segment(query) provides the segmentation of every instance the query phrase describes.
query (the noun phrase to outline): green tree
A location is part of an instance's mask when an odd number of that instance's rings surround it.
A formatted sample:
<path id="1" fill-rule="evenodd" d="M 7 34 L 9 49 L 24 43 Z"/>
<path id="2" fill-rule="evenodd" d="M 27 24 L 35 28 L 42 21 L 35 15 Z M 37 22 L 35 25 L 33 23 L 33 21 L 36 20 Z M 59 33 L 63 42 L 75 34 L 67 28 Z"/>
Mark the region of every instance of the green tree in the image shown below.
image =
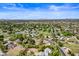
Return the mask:
<path id="1" fill-rule="evenodd" d="M 16 39 L 20 39 L 22 42 L 24 39 L 23 34 L 16 34 Z"/>
<path id="2" fill-rule="evenodd" d="M 0 41 L 4 41 L 4 36 L 2 35 L 0 35 Z"/>
<path id="3" fill-rule="evenodd" d="M 63 43 L 59 41 L 58 44 L 61 48 L 63 45 Z"/>
<path id="4" fill-rule="evenodd" d="M 27 50 L 23 50 L 19 52 L 19 56 L 27 56 Z"/>
<path id="5" fill-rule="evenodd" d="M 3 52 L 7 52 L 6 46 L 4 46 L 4 45 L 1 41 L 0 43 L 0 48 Z"/>

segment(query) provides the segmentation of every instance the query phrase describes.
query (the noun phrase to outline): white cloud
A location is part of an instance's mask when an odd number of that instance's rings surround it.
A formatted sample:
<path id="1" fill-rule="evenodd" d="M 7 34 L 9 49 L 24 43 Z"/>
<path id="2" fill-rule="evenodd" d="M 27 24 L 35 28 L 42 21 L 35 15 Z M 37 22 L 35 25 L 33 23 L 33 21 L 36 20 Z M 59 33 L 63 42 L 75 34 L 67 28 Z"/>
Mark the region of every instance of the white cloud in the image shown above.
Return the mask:
<path id="1" fill-rule="evenodd" d="M 14 11 L 26 11 L 28 9 L 22 7 L 24 6 L 22 4 L 18 4 L 19 6 L 18 8 L 15 3 L 11 3 L 13 4 L 10 3 L 8 4 L 3 4 L 2 7 L 4 9 Z"/>
<path id="2" fill-rule="evenodd" d="M 7 7 L 4 7 L 4 9 L 14 11 L 26 11 L 28 10 L 24 8 L 14 7 L 9 7 L 11 8 Z"/>
<path id="3" fill-rule="evenodd" d="M 51 5 L 51 6 L 49 6 L 49 8 L 50 10 L 43 10 L 40 7 L 37 7 L 34 10 L 28 10 L 28 9 L 23 8 L 23 5 L 19 4 L 19 6 L 21 6 L 21 7 L 16 7 L 16 5 L 15 4 L 14 5 L 12 4 L 12 5 L 8 5 L 13 7 L 3 6 L 4 9 L 12 10 L 12 11 L 7 12 L 5 11 L 5 12 L 0 12 L 0 20 L 2 18 L 2 19 L 61 19 L 61 18 L 64 18 L 65 19 L 65 18 L 79 18 L 79 12 L 78 11 L 72 10 L 72 9 L 79 8 L 79 6 L 70 6 L 70 5 L 56 6 L 56 5 Z M 50 10 L 53 10 L 53 11 L 50 11 Z M 14 11 L 14 10 L 16 10 Z M 71 9 L 71 10 L 70 10 Z M 62 11 L 63 10 L 63 11 Z"/>
<path id="4" fill-rule="evenodd" d="M 79 8 L 79 5 L 75 6 L 71 6 L 70 4 L 63 4 L 65 5 L 58 6 L 54 5 L 50 5 L 49 8 L 49 10 L 57 11 L 64 10 L 72 10 L 76 8 Z"/>
<path id="5" fill-rule="evenodd" d="M 48 7 L 50 8 L 48 9 L 56 11 L 61 10 L 59 9 L 63 7 L 62 6 L 60 7 L 58 6 L 52 5 Z"/>

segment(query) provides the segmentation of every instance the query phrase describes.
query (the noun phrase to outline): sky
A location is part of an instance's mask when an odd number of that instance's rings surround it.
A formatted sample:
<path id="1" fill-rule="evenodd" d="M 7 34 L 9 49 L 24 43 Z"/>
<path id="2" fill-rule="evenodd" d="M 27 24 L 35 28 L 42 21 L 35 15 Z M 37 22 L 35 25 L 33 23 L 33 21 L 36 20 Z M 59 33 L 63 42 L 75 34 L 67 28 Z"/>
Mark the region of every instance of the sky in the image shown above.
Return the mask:
<path id="1" fill-rule="evenodd" d="M 0 3 L 0 19 L 79 19 L 79 3 Z"/>

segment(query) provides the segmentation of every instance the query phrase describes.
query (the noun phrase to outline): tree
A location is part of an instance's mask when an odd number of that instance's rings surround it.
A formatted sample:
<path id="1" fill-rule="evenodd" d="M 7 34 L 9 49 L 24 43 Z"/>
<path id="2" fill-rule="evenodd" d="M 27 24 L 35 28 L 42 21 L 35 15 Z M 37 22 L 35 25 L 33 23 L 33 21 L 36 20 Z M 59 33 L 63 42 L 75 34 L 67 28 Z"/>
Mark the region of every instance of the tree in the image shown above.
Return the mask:
<path id="1" fill-rule="evenodd" d="M 44 51 L 45 48 L 48 48 L 44 45 L 39 45 L 39 51 Z"/>
<path id="2" fill-rule="evenodd" d="M 69 50 L 68 53 L 69 54 L 72 56 L 74 56 L 74 53 L 71 53 L 73 52 Z"/>
<path id="3" fill-rule="evenodd" d="M 4 41 L 4 36 L 2 35 L 0 35 L 0 41 Z"/>
<path id="4" fill-rule="evenodd" d="M 6 46 L 4 46 L 4 45 L 1 41 L 0 43 L 0 48 L 3 52 L 7 52 Z"/>
<path id="5" fill-rule="evenodd" d="M 53 46 L 52 52 L 48 55 L 53 56 L 59 56 L 60 54 L 59 50 L 57 46 Z"/>
<path id="6" fill-rule="evenodd" d="M 23 34 L 16 34 L 16 39 L 20 39 L 22 42 L 24 39 Z"/>
<path id="7" fill-rule="evenodd" d="M 54 50 L 53 52 L 53 56 L 59 56 L 60 55 L 58 50 Z"/>
<path id="8" fill-rule="evenodd" d="M 27 51 L 25 50 L 23 50 L 19 52 L 19 56 L 27 56 Z"/>
<path id="9" fill-rule="evenodd" d="M 63 43 L 59 41 L 58 44 L 61 48 L 63 45 Z"/>
<path id="10" fill-rule="evenodd" d="M 35 45 L 35 40 L 31 39 L 29 39 L 28 41 L 28 45 L 29 44 Z"/>
<path id="11" fill-rule="evenodd" d="M 9 40 L 14 41 L 16 40 L 16 36 L 17 35 L 13 34 L 11 35 Z"/>

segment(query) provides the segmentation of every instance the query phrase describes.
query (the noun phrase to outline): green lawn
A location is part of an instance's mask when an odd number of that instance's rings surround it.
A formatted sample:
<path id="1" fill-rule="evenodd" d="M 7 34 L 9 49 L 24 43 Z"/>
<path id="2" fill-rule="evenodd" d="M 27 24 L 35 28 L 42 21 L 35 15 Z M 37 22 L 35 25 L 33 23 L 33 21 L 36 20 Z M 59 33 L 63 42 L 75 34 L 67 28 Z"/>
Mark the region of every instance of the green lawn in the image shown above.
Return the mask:
<path id="1" fill-rule="evenodd" d="M 72 36 L 73 34 L 69 32 L 63 32 L 61 33 L 65 36 Z"/>

